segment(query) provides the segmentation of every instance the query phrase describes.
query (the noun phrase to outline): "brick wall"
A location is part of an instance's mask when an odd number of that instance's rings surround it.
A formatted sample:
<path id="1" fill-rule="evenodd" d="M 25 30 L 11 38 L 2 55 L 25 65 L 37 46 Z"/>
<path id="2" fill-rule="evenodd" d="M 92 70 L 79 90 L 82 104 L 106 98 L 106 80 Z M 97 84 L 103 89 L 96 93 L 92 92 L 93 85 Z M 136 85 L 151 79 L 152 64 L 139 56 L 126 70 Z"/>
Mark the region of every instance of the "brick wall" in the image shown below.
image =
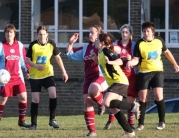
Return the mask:
<path id="1" fill-rule="evenodd" d="M 31 40 L 31 0 L 21 0 L 21 40 L 24 44 L 28 44 Z"/>
<path id="2" fill-rule="evenodd" d="M 57 115 L 72 115 L 83 114 L 83 109 L 82 86 L 84 77 L 83 74 L 84 74 L 83 69 L 83 63 L 79 63 L 71 61 L 66 57 L 62 54 L 62 58 L 64 62 L 67 72 L 69 76 L 69 82 L 65 83 L 61 81 L 61 72 L 56 62 L 52 58 L 52 64 L 54 65 L 56 82 L 57 84 L 57 94 L 58 98 Z M 30 42 L 31 34 L 31 0 L 22 0 L 22 16 L 21 29 L 24 31 L 21 31 L 21 38 L 22 42 L 27 44 Z M 140 1 L 136 0 L 131 0 L 131 25 L 133 26 L 134 30 L 134 40 L 136 40 L 140 38 L 140 34 L 141 30 L 140 29 L 141 20 L 140 11 L 141 13 L 140 6 Z M 179 97 L 179 84 L 177 81 L 173 80 L 174 81 L 169 80 L 165 82 L 164 91 L 164 98 L 167 99 L 177 97 Z M 18 100 L 17 102 L 17 97 L 14 97 L 9 99 L 6 105 L 4 113 L 4 116 L 18 116 L 18 110 L 17 106 Z M 47 91 L 43 89 L 43 91 L 40 95 L 40 99 L 39 112 L 40 115 L 48 115 L 48 102 L 49 100 Z M 168 60 L 164 57 L 163 56 L 164 63 L 165 75 L 165 79 L 178 79 L 179 77 L 179 73 L 175 75 L 173 67 Z M 28 97 L 29 107 L 26 115 L 30 115 L 30 106 L 31 100 L 30 89 L 28 80 L 26 80 L 26 82 L 28 93 Z M 179 49 L 173 48 L 169 50 L 171 50 L 178 63 L 179 63 L 179 59 L 178 52 L 179 54 Z M 150 91 L 149 100 L 149 101 L 147 105 L 148 107 L 153 104 L 153 100 L 154 100 L 152 91 L 151 93 Z M 65 50 L 64 48 L 63 48 L 59 50 L 61 50 L 63 54 Z"/>
<path id="3" fill-rule="evenodd" d="M 140 37 L 141 39 L 141 4 L 140 0 L 129 0 L 131 1 L 130 6 L 130 10 L 131 8 L 130 13 L 130 23 L 133 28 L 134 35 L 133 36 L 133 40 L 135 41 L 139 39 Z"/>

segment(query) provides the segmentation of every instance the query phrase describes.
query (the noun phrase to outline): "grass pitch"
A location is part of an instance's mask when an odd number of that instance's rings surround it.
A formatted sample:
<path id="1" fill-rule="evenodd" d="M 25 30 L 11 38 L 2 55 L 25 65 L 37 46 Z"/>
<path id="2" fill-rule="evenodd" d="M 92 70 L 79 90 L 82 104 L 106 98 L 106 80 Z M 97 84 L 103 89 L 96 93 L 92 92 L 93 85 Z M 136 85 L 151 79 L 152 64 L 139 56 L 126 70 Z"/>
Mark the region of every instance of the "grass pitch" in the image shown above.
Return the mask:
<path id="1" fill-rule="evenodd" d="M 78 115 L 80 116 L 57 116 L 56 119 L 61 128 L 58 129 L 54 129 L 48 125 L 48 117 L 44 116 L 38 116 L 38 125 L 36 130 L 29 130 L 25 128 L 22 128 L 17 125 L 18 118 L 17 117 L 13 117 L 3 118 L 2 119 L 0 123 L 0 138 L 84 138 L 88 132 L 88 131 L 85 124 L 83 115 Z M 158 115 L 156 114 L 146 114 L 145 121 L 145 126 L 144 130 L 140 131 L 136 131 L 136 138 L 179 138 L 179 113 L 176 113 L 172 114 L 166 114 L 166 128 L 163 130 L 157 130 L 155 129 L 158 122 Z M 123 132 L 122 128 L 119 126 L 116 120 L 115 121 L 111 129 L 109 130 L 103 130 L 103 128 L 108 118 L 107 114 L 100 116 L 96 115 L 96 119 L 95 119 L 97 131 L 97 137 L 95 138 L 119 138 L 120 136 Z M 26 117 L 26 122 L 30 123 L 30 117 Z M 137 120 L 135 124 L 137 125 Z"/>

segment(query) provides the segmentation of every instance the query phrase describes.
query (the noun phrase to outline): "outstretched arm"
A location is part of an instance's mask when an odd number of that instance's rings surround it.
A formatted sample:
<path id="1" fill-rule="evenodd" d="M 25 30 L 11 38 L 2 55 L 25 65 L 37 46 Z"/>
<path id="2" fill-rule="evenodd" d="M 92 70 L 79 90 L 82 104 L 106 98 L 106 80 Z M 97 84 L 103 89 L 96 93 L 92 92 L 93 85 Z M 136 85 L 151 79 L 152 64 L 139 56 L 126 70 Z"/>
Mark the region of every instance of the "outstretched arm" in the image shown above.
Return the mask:
<path id="1" fill-rule="evenodd" d="M 74 43 L 78 40 L 79 34 L 78 33 L 74 33 L 70 39 L 68 45 L 66 49 L 66 53 L 70 52 L 72 50 L 73 46 Z"/>

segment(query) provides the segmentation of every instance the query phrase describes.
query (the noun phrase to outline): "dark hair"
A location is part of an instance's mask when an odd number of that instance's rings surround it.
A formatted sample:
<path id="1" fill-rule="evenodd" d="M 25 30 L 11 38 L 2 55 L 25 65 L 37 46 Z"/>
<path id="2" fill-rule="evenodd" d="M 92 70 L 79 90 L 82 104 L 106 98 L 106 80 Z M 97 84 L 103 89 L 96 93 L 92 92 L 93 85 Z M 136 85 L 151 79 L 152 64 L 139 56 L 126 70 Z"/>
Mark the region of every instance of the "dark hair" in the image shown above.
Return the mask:
<path id="1" fill-rule="evenodd" d="M 48 32 L 46 27 L 42 25 L 43 26 L 39 26 L 37 29 L 37 34 L 38 34 L 40 30 L 46 30 L 44 31 Z"/>
<path id="2" fill-rule="evenodd" d="M 96 28 L 99 34 L 102 34 L 102 27 L 99 25 L 92 25 L 94 26 L 90 26 Z"/>
<path id="3" fill-rule="evenodd" d="M 15 34 L 16 37 L 16 29 L 14 25 L 12 24 L 7 24 L 4 29 L 4 35 L 6 32 L 10 32 L 8 31 L 13 30 Z"/>
<path id="4" fill-rule="evenodd" d="M 150 29 L 154 32 L 152 33 L 155 33 L 155 26 L 153 22 L 147 21 L 143 23 L 142 22 L 142 27 L 141 25 L 142 31 L 147 28 L 152 28 Z"/>
<path id="5" fill-rule="evenodd" d="M 107 34 L 99 34 L 99 38 L 100 42 L 104 42 L 104 46 L 108 48 L 113 52 L 114 52 L 114 45 L 109 35 Z"/>

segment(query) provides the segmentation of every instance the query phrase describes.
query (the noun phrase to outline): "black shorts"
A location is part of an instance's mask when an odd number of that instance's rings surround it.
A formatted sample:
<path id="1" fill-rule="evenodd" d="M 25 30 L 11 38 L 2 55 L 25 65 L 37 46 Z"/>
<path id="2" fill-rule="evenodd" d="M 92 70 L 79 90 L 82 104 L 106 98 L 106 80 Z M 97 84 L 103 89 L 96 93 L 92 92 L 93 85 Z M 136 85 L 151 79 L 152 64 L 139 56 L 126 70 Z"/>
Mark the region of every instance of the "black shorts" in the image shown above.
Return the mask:
<path id="1" fill-rule="evenodd" d="M 149 72 L 147 73 L 138 73 L 137 80 L 137 89 L 139 90 L 150 89 L 151 86 L 151 88 L 162 87 L 163 89 L 164 81 L 164 76 L 163 72 Z"/>
<path id="2" fill-rule="evenodd" d="M 31 92 L 41 92 L 41 88 L 43 87 L 47 89 L 48 88 L 52 86 L 56 87 L 56 84 L 53 76 L 48 77 L 43 79 L 29 79 L 31 88 Z"/>
<path id="3" fill-rule="evenodd" d="M 115 83 L 113 84 L 108 88 L 106 92 L 110 92 L 118 94 L 124 97 L 128 97 L 127 96 L 128 85 L 119 83 Z"/>

